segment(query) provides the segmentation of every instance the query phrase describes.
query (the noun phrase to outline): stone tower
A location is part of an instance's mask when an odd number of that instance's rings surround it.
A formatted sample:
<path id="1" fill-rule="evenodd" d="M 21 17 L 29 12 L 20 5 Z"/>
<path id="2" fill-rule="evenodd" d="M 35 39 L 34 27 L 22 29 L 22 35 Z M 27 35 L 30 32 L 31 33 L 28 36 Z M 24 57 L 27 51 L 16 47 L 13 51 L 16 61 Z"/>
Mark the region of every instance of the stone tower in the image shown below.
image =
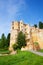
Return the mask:
<path id="1" fill-rule="evenodd" d="M 34 27 L 30 27 L 30 25 L 28 24 L 23 24 L 25 23 L 21 20 L 22 21 L 13 21 L 11 25 L 10 34 L 11 34 L 10 37 L 10 45 L 9 50 L 13 50 L 13 46 L 12 48 L 13 44 L 16 44 L 17 37 L 19 32 L 22 31 L 26 36 L 26 40 L 27 46 L 23 49 L 26 50 L 33 49 L 34 48 L 35 50 L 33 42 L 34 44 L 34 42 L 38 42 L 40 49 L 43 49 L 43 29 L 36 28 Z"/>
<path id="2" fill-rule="evenodd" d="M 10 41 L 10 45 L 9 50 L 13 50 L 12 46 L 14 45 L 12 44 L 16 44 L 16 41 L 18 33 L 21 31 L 26 35 L 26 40 L 28 48 L 30 44 L 30 37 L 31 39 L 30 34 L 30 29 L 31 31 L 29 24 L 24 24 L 22 20 L 20 22 L 16 21 L 13 21 L 11 25 L 11 29 L 10 33 L 11 31 Z"/>

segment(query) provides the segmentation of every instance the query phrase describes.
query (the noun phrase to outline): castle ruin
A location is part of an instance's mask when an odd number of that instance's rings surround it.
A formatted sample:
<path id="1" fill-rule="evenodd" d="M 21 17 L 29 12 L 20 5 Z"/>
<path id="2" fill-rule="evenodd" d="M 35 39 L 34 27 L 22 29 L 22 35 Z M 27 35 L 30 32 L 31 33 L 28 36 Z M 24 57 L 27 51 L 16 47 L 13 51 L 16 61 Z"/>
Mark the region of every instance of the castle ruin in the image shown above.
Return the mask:
<path id="1" fill-rule="evenodd" d="M 28 24 L 24 24 L 22 20 L 21 21 L 17 22 L 19 21 L 13 21 L 11 25 L 10 34 L 11 34 L 10 37 L 10 45 L 9 50 L 13 50 L 12 45 L 16 43 L 17 36 L 20 31 L 22 31 L 26 36 L 26 40 L 27 46 L 23 49 L 28 50 L 34 50 L 35 48 L 33 43 L 36 42 L 38 42 L 40 49 L 43 49 L 43 29 L 39 29 L 39 28 L 32 27 Z"/>

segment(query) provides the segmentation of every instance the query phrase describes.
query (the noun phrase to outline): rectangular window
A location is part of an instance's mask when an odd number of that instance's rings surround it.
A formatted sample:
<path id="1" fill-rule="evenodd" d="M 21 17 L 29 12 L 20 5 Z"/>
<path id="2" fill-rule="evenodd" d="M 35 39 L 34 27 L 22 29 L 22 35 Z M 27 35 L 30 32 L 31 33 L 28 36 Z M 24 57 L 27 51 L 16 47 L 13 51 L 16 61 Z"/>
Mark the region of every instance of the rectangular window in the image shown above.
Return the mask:
<path id="1" fill-rule="evenodd" d="M 14 29 L 14 27 L 11 28 Z"/>

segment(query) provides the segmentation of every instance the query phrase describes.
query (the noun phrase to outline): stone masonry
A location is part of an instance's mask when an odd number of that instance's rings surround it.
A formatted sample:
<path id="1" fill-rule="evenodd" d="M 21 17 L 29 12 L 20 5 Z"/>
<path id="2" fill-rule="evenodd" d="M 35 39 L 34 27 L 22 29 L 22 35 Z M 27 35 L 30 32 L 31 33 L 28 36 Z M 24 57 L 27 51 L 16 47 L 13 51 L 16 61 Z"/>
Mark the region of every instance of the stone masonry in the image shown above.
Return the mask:
<path id="1" fill-rule="evenodd" d="M 16 43 L 17 36 L 20 31 L 22 31 L 26 35 L 26 43 L 27 43 L 27 46 L 24 48 L 24 50 L 28 50 L 29 48 L 30 50 L 32 49 L 33 50 L 34 49 L 34 44 L 33 44 L 34 42 L 38 42 L 39 44 L 40 49 L 43 49 L 43 29 L 39 29 L 39 28 L 31 27 L 29 24 L 24 24 L 22 20 L 18 22 L 18 21 L 13 21 L 11 25 L 11 30 L 10 30 L 10 34 L 12 35 L 10 36 L 10 47 L 9 47 L 9 50 L 13 50 L 12 46 L 13 46 L 13 44 L 15 44 Z M 22 49 L 23 49 L 23 48 Z"/>

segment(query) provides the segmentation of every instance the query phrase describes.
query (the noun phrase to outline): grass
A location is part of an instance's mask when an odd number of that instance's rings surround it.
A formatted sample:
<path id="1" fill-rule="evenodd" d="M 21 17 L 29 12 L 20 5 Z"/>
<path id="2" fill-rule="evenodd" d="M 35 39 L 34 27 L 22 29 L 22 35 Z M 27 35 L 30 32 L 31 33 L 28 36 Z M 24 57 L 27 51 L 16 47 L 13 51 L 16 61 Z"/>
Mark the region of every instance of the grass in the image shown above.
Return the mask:
<path id="1" fill-rule="evenodd" d="M 43 52 L 43 49 L 41 49 L 37 51 L 42 52 Z"/>
<path id="2" fill-rule="evenodd" d="M 39 56 L 27 51 L 19 51 L 16 55 L 12 55 L 4 56 L 0 56 L 0 65 L 4 65 L 2 64 L 7 65 L 43 65 L 43 57 Z"/>
<path id="3" fill-rule="evenodd" d="M 11 52 L 8 50 L 4 49 L 0 49 L 0 54 L 9 54 Z"/>

